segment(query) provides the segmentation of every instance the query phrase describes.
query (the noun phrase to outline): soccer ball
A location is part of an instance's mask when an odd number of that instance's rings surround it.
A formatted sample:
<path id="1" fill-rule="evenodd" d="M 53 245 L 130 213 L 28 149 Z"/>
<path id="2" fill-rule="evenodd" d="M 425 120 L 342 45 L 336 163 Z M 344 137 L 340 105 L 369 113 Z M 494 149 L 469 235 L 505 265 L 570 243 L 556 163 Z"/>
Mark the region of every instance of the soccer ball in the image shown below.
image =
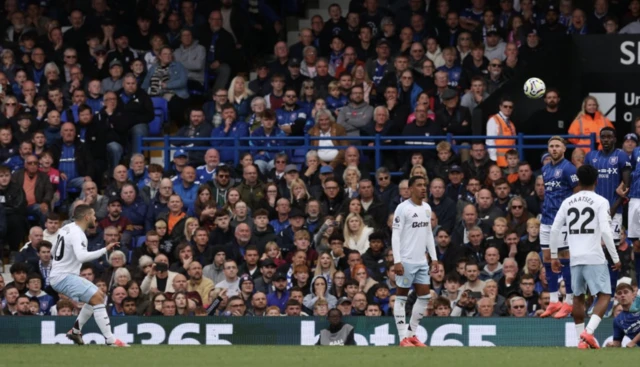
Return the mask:
<path id="1" fill-rule="evenodd" d="M 541 79 L 537 78 L 530 78 L 525 82 L 524 87 L 524 92 L 526 96 L 533 99 L 537 99 L 542 97 L 545 93 L 546 89 L 545 83 Z"/>

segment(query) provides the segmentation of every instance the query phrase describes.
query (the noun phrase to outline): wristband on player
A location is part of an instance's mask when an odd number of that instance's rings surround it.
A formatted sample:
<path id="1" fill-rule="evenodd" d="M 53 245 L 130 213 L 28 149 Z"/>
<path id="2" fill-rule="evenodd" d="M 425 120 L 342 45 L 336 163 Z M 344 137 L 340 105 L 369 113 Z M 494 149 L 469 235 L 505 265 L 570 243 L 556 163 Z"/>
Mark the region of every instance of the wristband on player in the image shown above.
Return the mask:
<path id="1" fill-rule="evenodd" d="M 552 260 L 557 259 L 558 259 L 558 252 L 552 252 L 550 255 L 550 256 Z"/>

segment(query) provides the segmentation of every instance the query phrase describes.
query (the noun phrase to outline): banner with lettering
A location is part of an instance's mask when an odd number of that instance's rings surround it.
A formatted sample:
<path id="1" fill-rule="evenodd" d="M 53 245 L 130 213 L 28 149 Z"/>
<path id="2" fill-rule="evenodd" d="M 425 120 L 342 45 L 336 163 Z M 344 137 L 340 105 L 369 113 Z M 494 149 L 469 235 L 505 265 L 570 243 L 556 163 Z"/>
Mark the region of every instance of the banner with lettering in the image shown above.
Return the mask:
<path id="1" fill-rule="evenodd" d="M 325 318 L 284 317 L 111 317 L 111 323 L 115 336 L 130 344 L 154 345 L 158 344 L 181 345 L 314 345 L 317 341 L 320 330 L 329 326 Z M 506 318 L 425 318 L 417 332 L 417 338 L 431 346 L 467 346 L 482 347 L 505 346 L 576 346 L 577 342 L 574 325 L 571 321 L 530 318 L 520 319 Z M 75 318 L 66 317 L 0 317 L 0 344 L 71 344 L 64 334 L 72 327 Z M 398 344 L 394 320 L 390 317 L 350 317 L 343 320 L 355 327 L 355 339 L 357 344 L 363 346 L 389 346 Z M 83 329 L 85 342 L 103 344 L 104 340 L 92 318 Z M 605 319 L 598 329 L 596 335 L 601 345 L 612 339 L 612 319 Z"/>

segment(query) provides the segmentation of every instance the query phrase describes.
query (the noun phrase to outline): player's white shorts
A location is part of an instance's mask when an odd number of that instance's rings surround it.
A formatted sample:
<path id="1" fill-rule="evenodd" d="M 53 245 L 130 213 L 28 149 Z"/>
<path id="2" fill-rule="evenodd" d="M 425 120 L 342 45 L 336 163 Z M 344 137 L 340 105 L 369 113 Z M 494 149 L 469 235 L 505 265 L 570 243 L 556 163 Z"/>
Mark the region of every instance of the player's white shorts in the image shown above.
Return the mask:
<path id="1" fill-rule="evenodd" d="M 56 283 L 51 283 L 52 288 L 57 292 L 65 295 L 74 300 L 84 302 L 88 302 L 98 290 L 97 286 L 88 280 L 77 275 L 66 275 L 63 279 Z"/>
<path id="2" fill-rule="evenodd" d="M 620 241 L 620 235 L 622 224 L 622 213 L 617 213 L 612 217 L 611 224 L 611 229 L 613 234 L 613 238 L 616 243 Z"/>
<path id="3" fill-rule="evenodd" d="M 631 198 L 628 205 L 628 238 L 635 239 L 640 238 L 640 199 L 636 198 Z"/>
<path id="4" fill-rule="evenodd" d="M 404 269 L 404 274 L 401 276 L 396 274 L 396 283 L 398 287 L 403 288 L 410 288 L 414 284 L 419 284 L 430 285 L 429 264 L 413 264 L 402 262 Z"/>
<path id="5" fill-rule="evenodd" d="M 595 295 L 599 293 L 607 294 L 611 294 L 611 287 L 609 269 L 607 264 L 600 264 L 596 265 L 574 265 L 570 267 L 571 275 L 571 282 L 574 296 L 586 295 L 587 289 L 591 295 Z"/>
<path id="6" fill-rule="evenodd" d="M 550 243 L 551 229 L 551 225 L 540 224 L 540 244 L 542 249 L 549 249 Z M 568 245 L 566 241 L 567 239 L 567 228 L 566 223 L 561 229 L 561 234 L 562 244 L 557 248 L 560 250 L 564 250 L 568 249 Z"/>

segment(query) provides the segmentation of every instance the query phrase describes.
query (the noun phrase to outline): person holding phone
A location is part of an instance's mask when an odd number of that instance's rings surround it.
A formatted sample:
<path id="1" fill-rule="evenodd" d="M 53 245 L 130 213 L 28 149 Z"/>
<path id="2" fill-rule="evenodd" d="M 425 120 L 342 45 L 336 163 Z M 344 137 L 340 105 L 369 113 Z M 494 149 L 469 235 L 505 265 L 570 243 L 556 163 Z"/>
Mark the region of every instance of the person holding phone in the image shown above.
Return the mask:
<path id="1" fill-rule="evenodd" d="M 141 292 L 145 295 L 158 292 L 169 293 L 174 293 L 173 285 L 173 280 L 178 273 L 169 271 L 169 261 L 167 256 L 163 254 L 159 254 L 155 256 L 152 268 L 143 280 L 140 286 Z"/>

